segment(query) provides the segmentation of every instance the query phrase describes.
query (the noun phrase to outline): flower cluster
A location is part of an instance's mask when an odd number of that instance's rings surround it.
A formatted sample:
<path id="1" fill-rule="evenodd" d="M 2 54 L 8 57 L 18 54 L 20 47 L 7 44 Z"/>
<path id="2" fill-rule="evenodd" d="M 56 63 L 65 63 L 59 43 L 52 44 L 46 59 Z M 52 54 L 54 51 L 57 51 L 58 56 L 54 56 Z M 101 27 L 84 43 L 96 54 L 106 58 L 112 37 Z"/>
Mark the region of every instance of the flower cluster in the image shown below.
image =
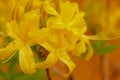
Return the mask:
<path id="1" fill-rule="evenodd" d="M 8 36 L 11 40 L 4 47 L 0 49 L 0 59 L 4 62 L 8 61 L 15 53 L 19 53 L 19 58 L 20 66 L 23 72 L 30 74 L 31 74 L 35 73 L 37 68 L 42 69 L 48 68 L 51 67 L 56 64 L 59 60 L 66 64 L 68 66 L 69 70 L 68 74 L 64 76 L 67 76 L 72 72 L 76 65 L 75 64 L 72 60 L 70 56 L 71 55 L 77 56 L 80 57 L 83 53 L 87 53 L 85 57 L 86 61 L 87 60 L 91 58 L 93 54 L 93 50 L 89 41 L 89 38 L 94 38 L 94 36 L 92 37 L 87 37 L 85 34 L 87 30 L 87 26 L 84 17 L 85 14 L 79 10 L 79 7 L 77 3 L 71 2 L 67 0 L 10 0 L 7 2 L 11 7 L 8 8 L 4 7 L 9 15 L 7 18 L 3 17 L 6 25 L 5 30 L 2 31 L 1 37 L 0 39 L 1 45 L 4 43 L 3 36 L 7 36 L 8 39 Z M 35 46 L 38 45 L 45 49 L 48 53 L 46 59 L 41 61 L 35 61 L 35 55 L 34 57 L 35 52 L 32 48 L 32 46 Z M 37 53 L 40 54 L 42 53 Z"/>

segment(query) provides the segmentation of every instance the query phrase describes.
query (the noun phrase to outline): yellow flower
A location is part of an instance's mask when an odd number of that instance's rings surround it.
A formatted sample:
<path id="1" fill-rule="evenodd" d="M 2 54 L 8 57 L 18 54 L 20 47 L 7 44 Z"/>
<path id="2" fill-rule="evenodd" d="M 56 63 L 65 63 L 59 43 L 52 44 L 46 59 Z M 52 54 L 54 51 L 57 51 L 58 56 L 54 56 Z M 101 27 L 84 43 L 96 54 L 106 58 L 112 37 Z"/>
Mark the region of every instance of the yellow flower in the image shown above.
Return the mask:
<path id="1" fill-rule="evenodd" d="M 106 38 L 109 39 L 113 39 L 120 38 L 120 29 L 118 23 L 119 25 L 120 14 L 119 16 L 120 12 L 120 8 L 116 7 L 116 6 L 114 3 L 115 6 L 112 6 L 114 7 L 109 10 L 111 11 L 103 11 L 102 16 L 101 14 L 101 19 L 100 20 L 102 28 L 104 32 L 103 36 L 104 35 L 106 34 Z M 113 16 L 113 14 L 114 14 L 114 15 Z M 106 27 L 107 26 L 109 27 Z"/>
<path id="2" fill-rule="evenodd" d="M 84 19 L 84 13 L 79 11 L 78 5 L 76 3 L 72 3 L 68 1 L 64 2 L 61 2 L 60 5 L 60 12 L 58 14 L 60 15 L 57 15 L 48 19 L 47 24 L 49 28 L 54 29 L 66 29 L 72 31 L 74 34 L 78 39 L 79 40 L 76 42 L 76 46 L 79 48 L 76 48 L 71 52 L 75 55 L 79 55 L 79 56 L 83 53 L 87 51 L 88 53 L 86 57 L 86 60 L 90 59 L 92 57 L 93 53 L 93 52 L 92 48 L 88 39 L 89 39 L 89 38 L 85 36 L 85 32 L 87 31 L 87 27 Z M 88 49 L 85 48 L 89 47 L 88 48 Z M 79 43 L 77 43 L 78 41 Z M 79 53 L 76 53 L 77 52 Z"/>
<path id="3" fill-rule="evenodd" d="M 30 47 L 31 46 L 33 46 L 35 44 L 40 43 L 44 41 L 45 41 L 46 37 L 45 36 L 48 31 L 45 29 L 41 29 L 40 31 L 39 26 L 39 22 L 40 16 L 38 12 L 39 11 L 32 11 L 28 12 L 24 14 L 23 13 L 23 17 L 22 15 L 21 18 L 18 22 L 14 21 L 9 22 L 7 25 L 7 32 L 8 36 L 9 36 L 14 40 L 8 44 L 9 45 L 2 49 L 0 49 L 0 59 L 4 61 L 6 61 L 10 59 L 16 52 L 17 51 L 19 50 L 19 56 L 20 66 L 22 70 L 26 73 L 31 74 L 35 72 L 36 71 L 35 68 L 35 63 L 32 51 Z M 43 35 L 44 33 L 45 35 Z"/>
<path id="4" fill-rule="evenodd" d="M 81 54 L 86 53 L 88 54 L 86 55 L 85 59 L 88 60 L 93 56 L 93 49 L 89 41 L 89 38 L 83 35 L 77 42 L 76 46 L 75 47 L 71 52 L 73 54 L 78 57 L 81 57 Z"/>
<path id="5" fill-rule="evenodd" d="M 66 75 L 64 76 L 66 77 L 70 74 L 75 67 L 75 66 L 74 62 L 70 59 L 68 52 L 73 49 L 76 41 L 76 38 L 71 31 L 63 29 L 64 30 L 60 29 L 62 30 L 58 29 L 54 30 L 55 29 L 50 29 L 49 39 L 44 43 L 40 44 L 41 45 L 49 52 L 50 52 L 45 61 L 36 63 L 36 67 L 39 68 L 47 68 L 51 67 L 56 64 L 57 61 L 59 60 L 66 64 L 69 68 L 69 73 Z"/>
<path id="6" fill-rule="evenodd" d="M 89 42 L 88 38 L 84 37 L 84 33 L 85 33 L 87 29 L 86 24 L 84 18 L 84 13 L 79 11 L 78 6 L 76 3 L 71 3 L 68 1 L 64 2 L 61 2 L 60 5 L 60 12 L 53 16 L 49 18 L 46 25 L 50 32 L 49 37 L 49 38 L 45 43 L 39 44 L 41 45 L 47 50 L 50 52 L 46 60 L 42 62 L 37 63 L 36 66 L 38 68 L 47 68 L 52 66 L 59 60 L 60 60 L 67 65 L 69 69 L 69 73 L 66 75 L 64 76 L 68 76 L 72 71 L 75 67 L 75 66 L 74 62 L 70 59 L 69 54 L 70 50 L 74 55 L 79 55 L 80 57 L 80 54 L 85 52 L 87 51 L 88 53 L 86 57 L 86 61 L 87 60 L 92 57 L 93 51 Z M 88 50 L 86 49 L 87 45 L 89 49 Z"/>
<path id="7" fill-rule="evenodd" d="M 72 72 L 76 65 L 74 63 L 71 59 L 69 55 L 69 53 L 73 53 L 72 54 L 77 56 L 81 56 L 82 53 L 88 52 L 87 57 L 86 55 L 86 60 L 90 59 L 93 53 L 93 52 L 92 48 L 88 39 L 85 35 L 87 28 L 84 18 L 84 13 L 79 11 L 78 5 L 76 3 L 72 3 L 69 1 L 60 0 L 59 6 L 60 10 L 55 10 L 54 6 L 51 1 L 47 0 L 44 1 L 40 0 L 35 1 L 31 0 L 28 1 L 24 0 L 28 3 L 27 4 L 26 6 L 21 8 L 18 6 L 14 8 L 13 15 L 13 19 L 14 21 L 9 22 L 7 25 L 7 34 L 14 40 L 12 41 L 11 41 L 9 45 L 2 49 L 0 49 L 0 59 L 4 62 L 8 60 L 18 51 L 19 55 L 20 66 L 22 70 L 26 73 L 32 74 L 33 73 L 36 71 L 35 68 L 48 68 L 54 65 L 59 60 L 66 64 L 68 66 L 69 70 L 68 74 L 64 76 L 67 76 Z M 30 47 L 36 44 L 38 44 L 40 45 L 48 51 L 49 53 L 45 61 L 43 61 L 35 63 L 33 53 Z M 47 14 L 52 15 L 46 19 L 46 26 L 42 26 L 39 24 L 40 20 L 40 17 L 43 17 L 43 14 L 40 15 L 39 11 L 40 11 L 44 10 Z M 33 9 L 41 9 L 37 11 Z M 20 16 L 18 16 L 19 10 L 20 12 Z M 42 27 L 42 29 L 39 29 L 39 27 Z M 29 10 L 34 10 L 32 11 Z M 39 3 L 39 7 L 38 5 Z M 87 48 L 88 46 L 88 50 Z"/>

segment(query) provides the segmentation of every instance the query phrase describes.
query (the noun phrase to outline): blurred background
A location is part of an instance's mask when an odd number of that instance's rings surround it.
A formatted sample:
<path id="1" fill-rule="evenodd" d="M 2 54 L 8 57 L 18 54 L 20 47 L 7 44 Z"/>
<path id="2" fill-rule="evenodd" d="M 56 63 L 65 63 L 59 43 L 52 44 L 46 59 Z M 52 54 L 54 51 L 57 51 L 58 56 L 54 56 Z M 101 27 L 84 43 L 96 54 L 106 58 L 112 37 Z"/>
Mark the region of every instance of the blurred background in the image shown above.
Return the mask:
<path id="1" fill-rule="evenodd" d="M 58 62 L 55 66 L 47 70 L 39 70 L 36 74 L 32 75 L 28 75 L 23 73 L 20 69 L 18 63 L 18 58 L 17 60 L 18 55 L 17 55 L 8 62 L 3 64 L 0 64 L 0 80 L 51 80 L 49 79 L 54 80 L 120 80 L 120 39 L 116 39 L 114 40 L 109 40 L 105 41 L 99 40 L 91 41 L 91 43 L 93 46 L 94 50 L 94 54 L 92 58 L 88 61 L 85 61 L 84 58 L 79 58 L 75 59 L 76 67 L 72 73 L 68 78 L 64 78 L 63 73 L 64 72 L 68 71 L 67 70 L 66 66 Z M 102 32 L 106 31 L 109 35 L 115 36 L 119 36 L 120 34 L 120 1 L 118 0 L 70 0 L 73 2 L 77 2 L 79 5 L 80 10 L 85 12 L 86 14 L 85 18 L 87 23 L 88 29 L 87 34 L 89 35 L 98 33 L 102 31 Z M 2 7 L 2 4 L 0 4 L 0 7 Z M 0 12 L 2 9 L 3 8 L 0 8 Z M 0 0 L 1 1 L 3 0 Z"/>

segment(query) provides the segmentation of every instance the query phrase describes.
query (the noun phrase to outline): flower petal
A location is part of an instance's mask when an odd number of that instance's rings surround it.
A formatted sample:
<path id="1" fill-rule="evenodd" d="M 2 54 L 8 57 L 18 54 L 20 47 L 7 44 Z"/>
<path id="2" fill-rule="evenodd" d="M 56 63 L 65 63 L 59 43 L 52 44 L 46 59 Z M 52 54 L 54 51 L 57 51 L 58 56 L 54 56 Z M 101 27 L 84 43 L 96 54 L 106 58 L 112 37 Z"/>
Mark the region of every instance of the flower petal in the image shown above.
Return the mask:
<path id="1" fill-rule="evenodd" d="M 81 40 L 80 42 L 76 44 L 76 46 L 72 51 L 71 53 L 76 56 L 78 57 L 82 56 L 80 55 L 86 52 L 86 47 L 85 42 Z"/>
<path id="2" fill-rule="evenodd" d="M 54 49 L 52 45 L 51 45 L 49 41 L 46 42 L 41 44 L 40 45 L 46 49 L 46 50 L 50 52 L 54 51 Z"/>
<path id="3" fill-rule="evenodd" d="M 73 33 L 72 31 L 68 30 L 66 30 L 64 36 L 67 41 L 68 45 L 67 49 L 68 51 L 73 50 L 76 44 L 77 38 Z"/>
<path id="4" fill-rule="evenodd" d="M 53 15 L 58 15 L 58 14 L 54 8 L 54 7 L 51 6 L 53 5 L 50 5 L 49 1 L 44 1 L 43 3 L 43 7 L 46 12 L 47 13 Z"/>
<path id="5" fill-rule="evenodd" d="M 25 35 L 25 38 L 27 34 L 28 36 L 28 32 L 33 31 L 37 31 L 35 30 L 39 29 L 39 20 L 40 22 L 39 18 L 40 20 L 39 10 L 32 10 L 34 11 L 30 11 L 24 14 L 20 20 L 19 25 L 22 35 Z"/>
<path id="6" fill-rule="evenodd" d="M 83 17 L 84 17 L 84 13 L 80 12 L 80 13 L 75 15 L 75 16 L 72 20 L 67 26 L 68 29 L 72 31 L 74 31 L 72 32 L 78 36 L 80 36 L 80 35 L 85 33 L 87 29 L 87 26 L 85 21 Z"/>
<path id="7" fill-rule="evenodd" d="M 12 21 L 12 22 L 7 23 L 7 34 L 12 38 L 18 40 L 20 40 L 20 36 L 19 32 L 20 32 L 17 24 L 16 21 Z"/>
<path id="8" fill-rule="evenodd" d="M 60 52 L 58 55 L 59 59 L 68 66 L 69 70 L 68 74 L 65 75 L 65 77 L 69 76 L 70 74 L 76 66 L 72 60 L 70 59 L 69 55 L 65 52 Z"/>
<path id="9" fill-rule="evenodd" d="M 93 56 L 93 49 L 89 41 L 89 40 L 86 39 L 85 42 L 87 43 L 88 47 L 88 51 L 85 59 L 88 60 Z"/>
<path id="10" fill-rule="evenodd" d="M 60 5 L 60 13 L 63 19 L 63 22 L 66 24 L 70 22 L 74 16 L 76 12 L 76 8 L 74 4 L 72 3 L 69 2 L 71 1 L 67 1 L 65 2 L 61 2 Z"/>
<path id="11" fill-rule="evenodd" d="M 36 63 L 36 68 L 44 69 L 47 68 L 51 67 L 56 64 L 56 63 L 58 60 L 58 58 L 55 52 L 50 52 L 52 53 L 48 53 L 50 54 L 48 55 L 46 60 L 45 61 Z"/>
<path id="12" fill-rule="evenodd" d="M 48 40 L 49 33 L 49 29 L 45 28 L 41 28 L 43 29 L 37 30 L 34 32 L 29 33 L 30 42 L 32 42 L 34 44 L 40 44 L 44 42 L 46 42 L 47 38 Z"/>
<path id="13" fill-rule="evenodd" d="M 30 48 L 30 46 L 26 45 L 22 47 L 19 52 L 19 56 L 20 66 L 23 71 L 24 72 L 30 74 L 32 74 L 36 72 L 35 67 L 35 63 L 32 51 Z"/>
<path id="14" fill-rule="evenodd" d="M 104 31 L 102 32 L 101 32 L 95 35 L 91 35 L 87 36 L 85 35 L 83 36 L 91 40 L 110 40 L 119 39 L 120 37 L 119 33 L 118 35 L 111 34 L 110 32 Z"/>
<path id="15" fill-rule="evenodd" d="M 39 9 L 42 7 L 42 0 L 31 0 L 32 4 L 31 8 L 32 6 L 32 10 Z"/>
<path id="16" fill-rule="evenodd" d="M 62 21 L 61 17 L 52 17 L 48 19 L 47 24 L 47 28 L 54 29 L 64 29 L 66 27 L 64 23 Z"/>
<path id="17" fill-rule="evenodd" d="M 10 43 L 7 47 L 0 49 L 0 60 L 3 60 L 5 62 L 9 60 L 14 54 L 16 50 L 16 48 L 14 44 L 15 43 Z"/>

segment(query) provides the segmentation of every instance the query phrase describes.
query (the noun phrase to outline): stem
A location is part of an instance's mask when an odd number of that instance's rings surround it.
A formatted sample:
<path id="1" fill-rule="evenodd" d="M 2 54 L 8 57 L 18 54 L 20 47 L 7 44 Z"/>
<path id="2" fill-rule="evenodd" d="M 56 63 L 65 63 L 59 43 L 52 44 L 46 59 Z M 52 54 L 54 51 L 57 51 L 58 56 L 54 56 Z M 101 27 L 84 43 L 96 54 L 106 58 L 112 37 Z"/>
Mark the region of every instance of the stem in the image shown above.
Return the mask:
<path id="1" fill-rule="evenodd" d="M 70 75 L 68 80 L 74 80 L 72 76 L 73 75 Z"/>
<path id="2" fill-rule="evenodd" d="M 109 61 L 107 53 L 106 55 L 101 56 L 100 60 L 101 59 L 100 65 L 101 67 L 100 66 L 101 75 L 101 79 L 104 80 L 110 80 L 109 77 Z"/>
<path id="3" fill-rule="evenodd" d="M 108 55 L 106 53 L 104 60 L 104 80 L 110 80 L 109 77 L 109 62 Z"/>
<path id="4" fill-rule="evenodd" d="M 46 73 L 47 73 L 48 80 L 52 80 L 49 73 L 49 69 L 46 69 Z"/>

